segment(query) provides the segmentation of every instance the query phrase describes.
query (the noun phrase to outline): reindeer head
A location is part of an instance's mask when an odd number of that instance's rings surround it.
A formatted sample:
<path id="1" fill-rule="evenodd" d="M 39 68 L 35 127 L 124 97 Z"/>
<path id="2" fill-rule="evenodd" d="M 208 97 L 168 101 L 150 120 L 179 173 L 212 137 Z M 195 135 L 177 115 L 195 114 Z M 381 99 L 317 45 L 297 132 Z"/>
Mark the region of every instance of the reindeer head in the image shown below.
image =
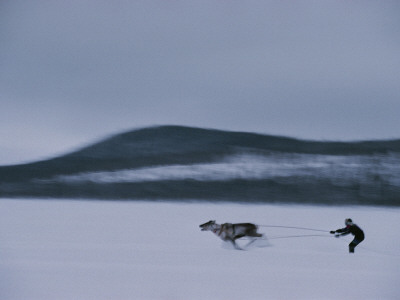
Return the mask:
<path id="1" fill-rule="evenodd" d="M 201 231 L 205 231 L 212 230 L 214 226 L 216 223 L 216 221 L 215 220 L 211 220 L 203 224 L 199 225 L 199 226 L 201 229 Z"/>

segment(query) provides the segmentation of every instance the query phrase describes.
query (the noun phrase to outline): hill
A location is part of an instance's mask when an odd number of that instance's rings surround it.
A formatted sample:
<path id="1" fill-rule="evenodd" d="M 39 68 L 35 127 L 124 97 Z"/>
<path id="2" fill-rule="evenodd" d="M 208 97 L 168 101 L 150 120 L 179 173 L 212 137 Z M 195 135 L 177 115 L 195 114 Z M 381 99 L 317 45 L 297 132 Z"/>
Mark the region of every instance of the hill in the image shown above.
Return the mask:
<path id="1" fill-rule="evenodd" d="M 400 171 L 397 167 L 400 161 L 400 140 L 348 142 L 307 141 L 284 137 L 257 134 L 175 126 L 159 126 L 130 131 L 111 137 L 93 145 L 60 157 L 28 164 L 0 167 L 0 197 L 70 197 L 116 199 L 198 199 L 240 201 L 285 202 L 304 202 L 323 203 L 400 205 Z"/>

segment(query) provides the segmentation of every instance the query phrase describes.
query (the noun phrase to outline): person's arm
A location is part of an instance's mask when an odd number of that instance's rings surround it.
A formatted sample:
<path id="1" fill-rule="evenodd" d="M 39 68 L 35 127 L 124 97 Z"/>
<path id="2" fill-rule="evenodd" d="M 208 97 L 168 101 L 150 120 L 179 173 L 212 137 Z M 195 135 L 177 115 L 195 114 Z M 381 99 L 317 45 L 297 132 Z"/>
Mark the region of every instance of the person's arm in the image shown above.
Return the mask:
<path id="1" fill-rule="evenodd" d="M 346 227 L 344 228 L 338 229 L 334 231 L 330 231 L 331 234 L 335 234 L 337 233 L 336 237 L 337 236 L 341 235 L 342 236 L 346 235 L 350 233 L 350 230 Z"/>

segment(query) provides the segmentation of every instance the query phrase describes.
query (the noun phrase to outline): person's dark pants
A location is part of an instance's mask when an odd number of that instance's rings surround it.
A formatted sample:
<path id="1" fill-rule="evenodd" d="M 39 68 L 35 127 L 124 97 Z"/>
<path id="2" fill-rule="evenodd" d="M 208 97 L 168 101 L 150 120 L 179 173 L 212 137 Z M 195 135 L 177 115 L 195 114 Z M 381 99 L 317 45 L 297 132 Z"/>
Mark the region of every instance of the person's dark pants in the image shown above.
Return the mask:
<path id="1" fill-rule="evenodd" d="M 364 236 L 357 236 L 359 237 L 355 237 L 351 243 L 349 245 L 349 253 L 354 253 L 354 250 L 356 246 L 364 240 Z"/>

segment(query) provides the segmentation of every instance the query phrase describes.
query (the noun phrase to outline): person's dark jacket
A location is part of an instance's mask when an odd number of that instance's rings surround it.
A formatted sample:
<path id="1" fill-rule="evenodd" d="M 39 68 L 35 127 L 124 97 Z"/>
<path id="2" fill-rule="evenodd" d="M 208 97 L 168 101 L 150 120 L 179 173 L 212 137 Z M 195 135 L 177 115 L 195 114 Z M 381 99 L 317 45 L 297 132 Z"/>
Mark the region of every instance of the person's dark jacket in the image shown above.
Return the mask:
<path id="1" fill-rule="evenodd" d="M 355 236 L 355 239 L 359 240 L 363 240 L 365 236 L 364 237 L 364 233 L 361 228 L 356 225 L 357 224 L 351 224 L 353 225 L 348 225 L 344 228 L 338 229 L 334 232 L 339 233 L 342 235 L 346 235 L 351 233 L 351 234 Z"/>

